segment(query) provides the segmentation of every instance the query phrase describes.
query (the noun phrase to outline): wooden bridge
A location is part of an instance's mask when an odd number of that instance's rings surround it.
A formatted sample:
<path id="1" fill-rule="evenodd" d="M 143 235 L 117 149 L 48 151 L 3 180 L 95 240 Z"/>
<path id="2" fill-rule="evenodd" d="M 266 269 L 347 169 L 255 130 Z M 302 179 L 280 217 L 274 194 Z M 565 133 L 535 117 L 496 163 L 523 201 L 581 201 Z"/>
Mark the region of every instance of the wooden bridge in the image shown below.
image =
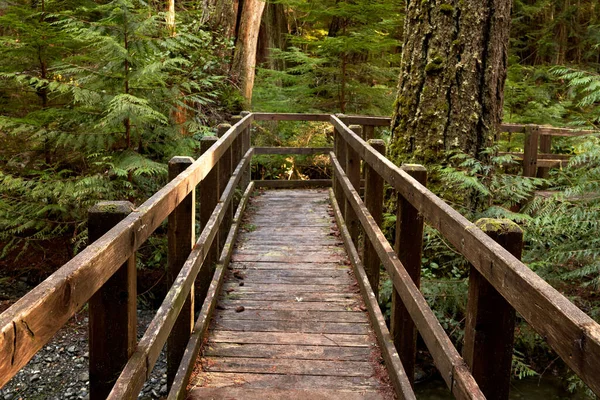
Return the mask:
<path id="1" fill-rule="evenodd" d="M 390 124 L 387 118 L 289 114 L 248 113 L 219 128 L 219 138 L 203 138 L 200 158 L 176 157 L 169 163 L 170 183 L 137 208 L 126 202 L 102 202 L 89 211 L 89 246 L 0 316 L 0 387 L 10 380 L 76 312 L 89 302 L 90 398 L 136 399 L 166 343 L 169 399 L 199 398 L 232 399 L 304 398 L 309 399 L 380 399 L 393 398 L 414 399 L 413 384 L 417 332 L 421 336 L 450 391 L 459 399 L 508 399 L 515 313 L 519 313 L 594 392 L 600 395 L 600 326 L 519 261 L 523 237 L 519 227 L 506 221 L 483 220 L 474 225 L 426 188 L 426 170 L 419 165 L 396 166 L 385 158 L 383 141 L 372 139 L 375 127 Z M 472 263 L 465 336 L 461 357 L 419 291 L 423 224 L 427 222 Z M 167 274 L 170 290 L 140 341 L 136 339 L 136 287 L 135 252 L 164 221 L 168 220 L 169 248 Z M 250 124 L 268 120 L 325 121 L 334 126 L 334 148 L 251 148 Z M 333 181 L 250 181 L 249 166 L 254 154 L 317 154 L 329 154 L 334 177 Z M 388 243 L 381 230 L 384 181 L 396 191 L 398 205 L 395 244 Z M 382 264 L 394 286 L 390 333 L 377 304 L 377 285 Z M 195 238 L 197 199 L 201 234 Z M 283 190 L 257 190 L 262 187 L 277 187 Z"/>

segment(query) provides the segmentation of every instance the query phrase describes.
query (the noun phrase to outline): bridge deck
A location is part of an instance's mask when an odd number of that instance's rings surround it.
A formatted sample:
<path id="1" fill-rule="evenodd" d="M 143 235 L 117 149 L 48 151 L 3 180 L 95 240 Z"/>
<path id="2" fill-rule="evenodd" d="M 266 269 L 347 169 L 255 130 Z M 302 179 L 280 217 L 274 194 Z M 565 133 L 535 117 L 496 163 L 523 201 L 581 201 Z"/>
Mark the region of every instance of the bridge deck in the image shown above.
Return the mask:
<path id="1" fill-rule="evenodd" d="M 386 399 L 394 397 L 357 284 L 333 218 L 327 190 L 280 190 L 263 192 L 253 198 L 248 209 L 245 222 L 233 256 L 208 336 L 190 384 L 190 398 L 235 399 Z"/>

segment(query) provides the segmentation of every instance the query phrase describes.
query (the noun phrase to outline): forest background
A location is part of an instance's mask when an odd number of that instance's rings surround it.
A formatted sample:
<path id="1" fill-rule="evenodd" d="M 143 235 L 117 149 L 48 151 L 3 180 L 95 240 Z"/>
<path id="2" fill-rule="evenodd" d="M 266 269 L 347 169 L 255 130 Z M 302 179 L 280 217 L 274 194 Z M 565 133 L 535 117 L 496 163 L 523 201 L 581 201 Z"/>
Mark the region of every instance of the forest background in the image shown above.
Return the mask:
<path id="1" fill-rule="evenodd" d="M 99 200 L 129 200 L 139 205 L 166 182 L 166 163 L 173 155 L 197 155 L 200 137 L 215 134 L 215 127 L 243 109 L 272 112 L 320 112 L 391 116 L 401 64 L 405 3 L 400 0 L 283 0 L 264 3 L 257 0 L 184 2 L 32 0 L 27 2 L 17 0 L 0 3 L 0 267 L 0 282 L 10 284 L 17 279 L 35 285 L 81 249 L 87 241 L 86 210 Z M 431 189 L 472 220 L 487 216 L 509 218 L 523 226 L 526 237 L 524 261 L 596 320 L 600 322 L 600 267 L 598 246 L 600 158 L 597 136 L 554 140 L 552 152 L 573 155 L 567 167 L 552 170 L 548 179 L 520 177 L 518 164 L 509 156 L 497 157 L 497 151 L 519 151 L 523 146 L 522 137 L 501 136 L 484 162 L 459 153 L 448 154 L 440 164 L 430 165 Z M 600 5 L 594 0 L 515 0 L 513 4 L 503 121 L 596 129 L 600 126 Z M 433 229 L 426 228 L 423 262 L 423 292 L 455 342 L 461 343 L 468 265 Z M 328 128 L 318 123 L 280 123 L 253 128 L 255 145 L 325 146 L 332 143 Z M 557 366 L 551 351 L 525 324 L 519 326 L 513 370 L 518 377 L 535 375 Z M 259 158 L 253 167 L 256 178 L 321 178 L 329 175 L 326 159 L 273 157 Z M 159 232 L 139 252 L 142 300 L 151 305 L 161 295 L 166 255 L 164 232 Z M 383 274 L 380 301 L 383 310 L 389 309 L 390 284 Z M 532 197 L 535 189 L 554 190 L 553 197 L 535 198 L 517 211 L 515 206 Z M 394 214 L 388 213 L 383 224 L 389 238 L 393 238 Z M 574 376 L 567 381 L 573 391 L 582 385 Z M 389 142 L 389 129 L 377 134 Z M 467 190 L 471 201 L 456 195 Z"/>

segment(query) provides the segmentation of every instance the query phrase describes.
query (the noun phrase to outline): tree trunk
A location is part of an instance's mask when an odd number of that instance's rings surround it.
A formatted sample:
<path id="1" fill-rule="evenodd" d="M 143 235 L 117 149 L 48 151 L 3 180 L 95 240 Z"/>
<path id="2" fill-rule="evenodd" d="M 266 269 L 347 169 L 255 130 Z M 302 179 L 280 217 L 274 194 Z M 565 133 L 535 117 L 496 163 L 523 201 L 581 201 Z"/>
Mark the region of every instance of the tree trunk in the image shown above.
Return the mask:
<path id="1" fill-rule="evenodd" d="M 238 32 L 232 67 L 232 71 L 233 75 L 238 77 L 241 92 L 245 100 L 244 108 L 249 110 L 251 102 L 254 83 L 258 37 L 262 15 L 265 7 L 265 2 L 258 0 L 244 0 L 241 12 L 240 26 Z"/>
<path id="2" fill-rule="evenodd" d="M 407 1 L 401 69 L 397 99 L 394 105 L 392 124 L 392 139 L 390 154 L 394 161 L 427 163 L 441 159 L 445 151 L 457 149 L 479 158 L 481 150 L 490 145 L 495 132 L 501 122 L 504 85 L 506 74 L 511 5 L 511 0 L 440 0 L 418 1 Z"/>
<path id="3" fill-rule="evenodd" d="M 271 57 L 271 49 L 275 48 L 283 50 L 287 49 L 287 36 L 289 32 L 287 15 L 283 4 L 279 3 L 268 3 L 265 8 L 259 34 L 257 55 L 256 57 L 258 65 L 267 65 L 270 69 L 281 70 L 285 70 L 285 65 L 284 61 L 280 59 L 276 60 Z"/>

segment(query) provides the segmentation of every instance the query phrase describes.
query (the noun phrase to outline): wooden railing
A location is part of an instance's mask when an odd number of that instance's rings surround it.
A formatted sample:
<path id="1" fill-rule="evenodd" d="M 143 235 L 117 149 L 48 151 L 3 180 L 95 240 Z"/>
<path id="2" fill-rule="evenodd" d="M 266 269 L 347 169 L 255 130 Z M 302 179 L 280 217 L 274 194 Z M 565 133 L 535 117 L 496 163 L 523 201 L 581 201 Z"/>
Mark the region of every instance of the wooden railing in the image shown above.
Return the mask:
<path id="1" fill-rule="evenodd" d="M 507 222 L 482 221 L 473 225 L 425 187 L 426 170 L 416 165 L 397 166 L 386 159 L 384 142 L 372 139 L 375 127 L 388 125 L 388 118 L 315 114 L 247 114 L 233 118 L 234 125 L 219 125 L 218 137 L 202 138 L 200 158 L 175 157 L 169 164 L 170 183 L 137 208 L 123 202 L 99 204 L 90 211 L 89 232 L 92 244 L 0 315 L 0 387 L 10 380 L 88 300 L 90 307 L 90 398 L 136 399 L 166 343 L 169 399 L 182 399 L 217 298 L 246 202 L 255 185 L 300 187 L 309 185 L 330 186 L 333 210 L 356 273 L 392 381 L 400 398 L 413 399 L 412 385 L 417 328 L 449 388 L 457 398 L 507 398 L 515 314 L 516 310 L 596 393 L 600 395 L 600 326 L 519 261 L 523 235 L 518 227 Z M 422 236 L 424 221 L 435 228 L 471 262 L 468 309 L 463 356 L 458 353 L 419 291 Z M 135 252 L 167 217 L 169 244 L 167 275 L 170 289 L 140 342 L 136 340 Z M 253 148 L 250 144 L 250 123 L 268 120 L 329 121 L 335 129 L 335 148 Z M 250 182 L 249 167 L 253 154 L 324 154 L 330 154 L 335 181 L 294 181 L 284 184 L 265 181 Z M 393 247 L 380 230 L 384 181 L 398 192 L 396 240 Z M 384 266 L 394 285 L 391 333 L 387 328 L 376 301 L 380 263 Z M 199 187 L 201 233 L 197 241 L 194 236 L 195 188 Z M 234 193 L 239 186 L 245 192 L 234 215 Z M 364 254 L 360 255 L 357 246 L 361 229 L 365 238 Z M 361 174 L 365 174 L 364 201 L 360 194 Z M 194 309 L 201 310 L 194 320 Z M 198 298 L 203 305 L 193 305 Z"/>

